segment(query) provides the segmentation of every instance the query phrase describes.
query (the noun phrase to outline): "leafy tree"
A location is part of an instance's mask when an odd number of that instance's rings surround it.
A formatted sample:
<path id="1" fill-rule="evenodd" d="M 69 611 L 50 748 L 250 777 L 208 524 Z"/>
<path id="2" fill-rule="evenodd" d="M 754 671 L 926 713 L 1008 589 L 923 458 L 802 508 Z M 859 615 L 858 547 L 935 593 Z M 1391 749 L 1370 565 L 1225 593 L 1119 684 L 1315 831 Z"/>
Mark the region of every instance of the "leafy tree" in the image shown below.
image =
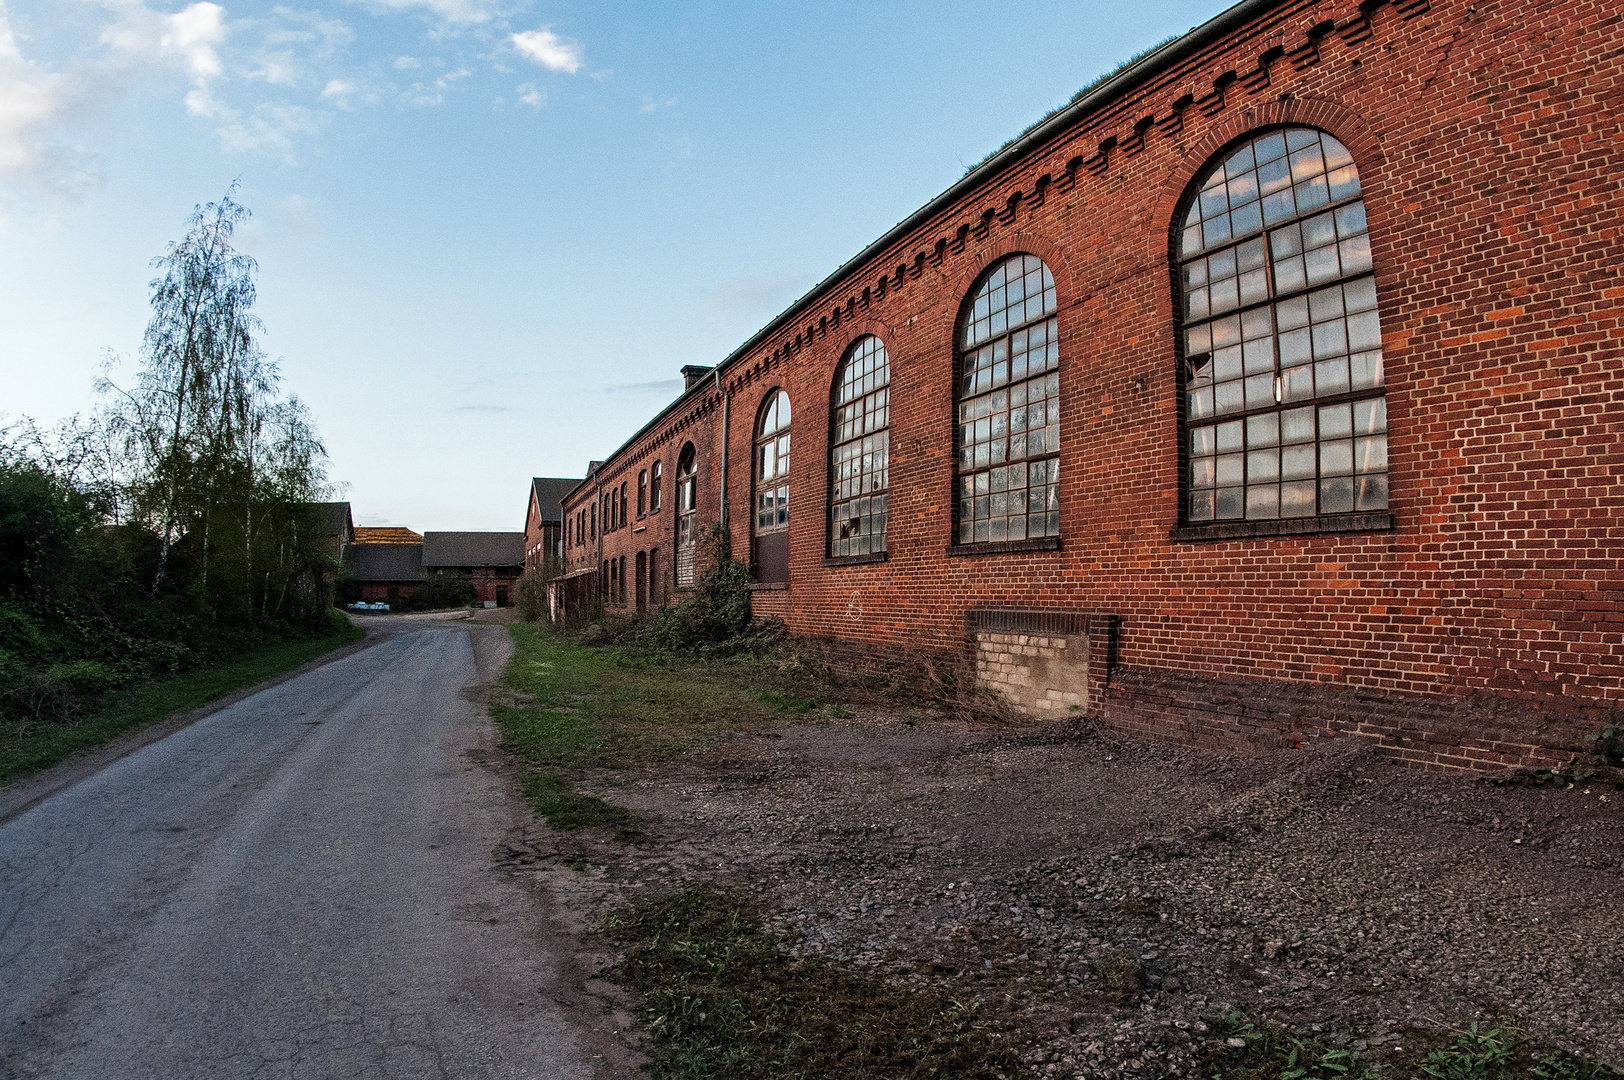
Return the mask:
<path id="1" fill-rule="evenodd" d="M 151 284 L 152 315 L 143 340 L 141 365 L 133 385 L 125 390 L 104 377 L 100 386 L 112 401 L 104 423 L 120 461 L 128 510 L 160 539 L 149 591 L 157 598 L 173 576 L 176 551 L 183 548 L 192 571 L 188 584 L 223 613 L 273 618 L 314 618 L 334 568 L 321 564 L 321 538 L 307 507 L 326 493 L 325 450 L 303 405 L 294 396 L 279 397 L 280 373 L 256 342 L 262 326 L 254 314 L 256 262 L 231 246 L 234 233 L 250 212 L 234 200 L 235 184 L 220 201 L 194 208 L 186 235 L 153 263 L 162 272 Z"/>

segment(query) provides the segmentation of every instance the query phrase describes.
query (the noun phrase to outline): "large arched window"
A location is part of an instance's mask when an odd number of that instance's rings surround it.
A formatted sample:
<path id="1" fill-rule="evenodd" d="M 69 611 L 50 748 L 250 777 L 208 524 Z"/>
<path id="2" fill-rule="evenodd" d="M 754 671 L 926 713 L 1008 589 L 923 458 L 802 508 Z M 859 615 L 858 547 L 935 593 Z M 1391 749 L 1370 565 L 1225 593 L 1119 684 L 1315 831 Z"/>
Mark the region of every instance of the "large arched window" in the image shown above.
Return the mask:
<path id="1" fill-rule="evenodd" d="M 885 553 L 888 509 L 889 362 L 886 348 L 877 336 L 860 337 L 848 350 L 836 373 L 833 389 L 830 475 L 831 483 L 828 551 L 833 558 Z"/>
<path id="2" fill-rule="evenodd" d="M 690 443 L 685 446 L 679 455 L 677 471 L 677 506 L 675 579 L 678 586 L 692 586 L 695 576 L 695 551 L 697 520 L 697 477 L 695 446 Z"/>
<path id="3" fill-rule="evenodd" d="M 791 412 L 789 396 L 778 389 L 770 394 L 761 409 L 755 437 L 755 523 L 757 578 L 764 583 L 788 581 L 788 552 L 790 434 Z"/>
<path id="4" fill-rule="evenodd" d="M 1195 185 L 1177 245 L 1184 344 L 1185 427 L 1188 464 L 1184 515 L 1187 522 L 1308 517 L 1384 510 L 1388 507 L 1386 421 L 1380 327 L 1368 231 L 1358 171 L 1347 148 L 1327 133 L 1300 127 L 1273 130 L 1244 142 Z"/>
<path id="5" fill-rule="evenodd" d="M 998 264 L 969 295 L 960 317 L 957 363 L 957 541 L 962 544 L 1021 540 L 1059 535 L 1059 396 L 1057 306 L 1055 285 L 1048 267 L 1035 255 L 1015 255 Z"/>

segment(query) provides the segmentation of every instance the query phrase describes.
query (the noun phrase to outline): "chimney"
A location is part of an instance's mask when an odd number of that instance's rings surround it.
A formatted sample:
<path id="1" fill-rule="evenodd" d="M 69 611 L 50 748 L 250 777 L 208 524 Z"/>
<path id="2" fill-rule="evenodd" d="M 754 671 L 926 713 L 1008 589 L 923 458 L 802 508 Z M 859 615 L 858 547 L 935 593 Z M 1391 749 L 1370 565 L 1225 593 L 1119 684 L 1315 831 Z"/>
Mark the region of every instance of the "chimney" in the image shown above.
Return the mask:
<path id="1" fill-rule="evenodd" d="M 680 372 L 684 381 L 684 392 L 690 390 L 699 382 L 709 375 L 713 369 L 709 367 L 696 365 L 684 365 Z"/>

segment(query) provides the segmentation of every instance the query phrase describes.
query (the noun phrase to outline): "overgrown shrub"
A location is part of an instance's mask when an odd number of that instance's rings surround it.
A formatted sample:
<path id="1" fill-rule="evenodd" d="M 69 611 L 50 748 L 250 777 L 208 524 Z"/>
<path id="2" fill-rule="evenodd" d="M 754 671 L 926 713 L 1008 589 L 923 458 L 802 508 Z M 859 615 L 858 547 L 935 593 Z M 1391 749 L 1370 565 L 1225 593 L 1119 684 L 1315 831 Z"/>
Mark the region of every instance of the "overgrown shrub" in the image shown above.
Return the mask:
<path id="1" fill-rule="evenodd" d="M 691 595 L 678 604 L 663 608 L 649 615 L 599 621 L 599 634 L 604 639 L 656 650 L 687 651 L 732 651 L 758 646 L 783 635 L 781 619 L 759 626 L 752 626 L 751 591 L 753 576 L 750 564 L 733 558 L 730 531 L 720 523 L 713 530 L 713 557 Z"/>
<path id="2" fill-rule="evenodd" d="M 547 604 L 546 585 L 551 576 L 547 567 L 527 569 L 514 586 L 513 601 L 522 619 L 529 621 L 538 621 L 547 614 Z"/>

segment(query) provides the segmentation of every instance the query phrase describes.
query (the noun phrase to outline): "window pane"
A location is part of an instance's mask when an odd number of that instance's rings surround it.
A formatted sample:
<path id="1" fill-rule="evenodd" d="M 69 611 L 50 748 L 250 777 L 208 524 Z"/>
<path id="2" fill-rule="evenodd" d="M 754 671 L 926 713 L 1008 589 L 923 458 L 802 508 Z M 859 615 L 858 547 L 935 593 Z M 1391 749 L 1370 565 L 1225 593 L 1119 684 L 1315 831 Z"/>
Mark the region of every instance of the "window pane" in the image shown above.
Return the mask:
<path id="1" fill-rule="evenodd" d="M 1180 301 L 1174 308 L 1184 314 L 1186 406 L 1190 459 L 1188 520 L 1340 513 L 1385 504 L 1387 451 L 1380 321 L 1371 267 L 1368 224 L 1354 159 L 1339 141 L 1314 129 L 1297 127 L 1260 134 L 1235 148 L 1201 182 L 1180 229 Z M 1244 416 L 1244 480 L 1236 479 L 1238 455 L 1227 422 L 1215 429 L 1206 418 Z M 1336 405 L 1315 406 L 1314 398 L 1340 398 Z M 1258 237 L 1259 212 L 1268 232 Z M 1239 312 L 1214 320 L 1211 313 Z"/>
<path id="2" fill-rule="evenodd" d="M 834 399 L 836 406 L 832 417 L 829 555 L 836 557 L 884 552 L 888 477 L 888 419 L 889 363 L 884 345 L 877 337 L 865 336 L 853 344 L 837 373 Z M 775 507 L 774 525 L 788 524 L 788 489 L 784 486 L 782 505 Z M 961 410 L 961 419 L 968 419 L 972 413 Z"/>
<path id="3" fill-rule="evenodd" d="M 1053 456 L 1059 448 L 1058 322 L 1053 316 L 1057 303 L 1052 277 L 1040 258 L 1016 255 L 998 266 L 968 300 L 961 347 L 959 420 L 956 429 L 961 487 L 975 495 L 959 503 L 959 542 L 997 541 L 1047 535 L 1051 510 L 1058 528 L 1058 503 L 1050 509 L 1048 487 L 1054 480 Z M 1209 271 L 1205 264 L 1190 271 L 1191 280 L 1204 280 Z"/>

